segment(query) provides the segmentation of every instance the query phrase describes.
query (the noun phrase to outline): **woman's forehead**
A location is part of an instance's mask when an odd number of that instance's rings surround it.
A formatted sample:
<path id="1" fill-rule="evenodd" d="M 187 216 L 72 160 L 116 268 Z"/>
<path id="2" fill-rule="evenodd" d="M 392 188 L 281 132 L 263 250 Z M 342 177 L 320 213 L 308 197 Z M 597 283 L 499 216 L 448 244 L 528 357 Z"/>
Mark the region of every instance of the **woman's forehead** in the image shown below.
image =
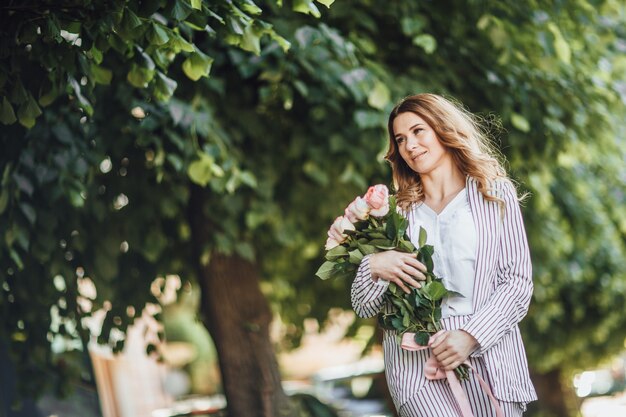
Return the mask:
<path id="1" fill-rule="evenodd" d="M 404 112 L 398 114 L 395 118 L 393 122 L 393 126 L 394 132 L 403 133 L 411 129 L 417 125 L 423 125 L 428 126 L 427 122 L 423 118 L 416 114 L 412 112 Z"/>

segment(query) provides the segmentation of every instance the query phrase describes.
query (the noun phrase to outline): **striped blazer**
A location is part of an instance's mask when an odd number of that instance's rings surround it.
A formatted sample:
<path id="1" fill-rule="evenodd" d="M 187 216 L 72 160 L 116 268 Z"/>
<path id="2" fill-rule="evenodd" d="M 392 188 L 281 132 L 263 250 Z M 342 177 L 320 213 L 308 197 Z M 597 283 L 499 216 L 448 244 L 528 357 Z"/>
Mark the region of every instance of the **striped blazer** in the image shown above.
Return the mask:
<path id="1" fill-rule="evenodd" d="M 527 312 L 533 290 L 531 261 L 520 208 L 513 185 L 507 181 L 496 181 L 492 191 L 505 202 L 504 214 L 499 203 L 486 201 L 478 190 L 478 182 L 469 176 L 466 182 L 468 200 L 477 232 L 477 247 L 473 296 L 473 314 L 445 319 L 441 323 L 449 330 L 453 328 L 465 330 L 478 340 L 479 346 L 471 355 L 484 361 L 495 396 L 502 401 L 527 403 L 536 399 L 536 394 L 529 376 L 526 356 L 518 325 Z M 380 282 L 373 281 L 369 272 L 369 258 L 365 257 L 352 284 L 351 298 L 354 310 L 360 317 L 372 317 L 382 308 L 386 308 L 383 296 L 387 286 Z M 385 331 L 385 358 L 389 381 L 389 363 L 395 361 L 410 361 L 415 360 L 391 344 L 395 338 L 390 336 L 391 331 Z M 406 392 L 391 392 L 398 407 L 414 393 L 407 392 L 406 383 L 391 380 L 390 389 Z M 393 367 L 412 367 L 394 363 Z"/>

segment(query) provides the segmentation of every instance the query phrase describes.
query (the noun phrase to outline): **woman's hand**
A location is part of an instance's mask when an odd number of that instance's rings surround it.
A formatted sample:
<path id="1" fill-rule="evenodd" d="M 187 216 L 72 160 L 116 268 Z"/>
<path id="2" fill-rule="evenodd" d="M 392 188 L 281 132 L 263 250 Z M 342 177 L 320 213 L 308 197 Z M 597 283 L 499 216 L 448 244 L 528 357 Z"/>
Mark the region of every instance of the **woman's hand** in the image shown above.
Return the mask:
<path id="1" fill-rule="evenodd" d="M 477 347 L 478 343 L 474 337 L 465 331 L 461 330 L 451 330 L 438 335 L 430 347 L 433 354 L 444 370 L 453 370 L 462 364 Z"/>
<path id="2" fill-rule="evenodd" d="M 370 271 L 374 279 L 382 279 L 396 284 L 407 294 L 411 292 L 409 286 L 420 288 L 422 284 L 418 281 L 423 281 L 427 278 L 424 274 L 427 269 L 424 264 L 417 260 L 417 254 L 400 252 L 392 250 L 373 254 L 369 259 Z"/>

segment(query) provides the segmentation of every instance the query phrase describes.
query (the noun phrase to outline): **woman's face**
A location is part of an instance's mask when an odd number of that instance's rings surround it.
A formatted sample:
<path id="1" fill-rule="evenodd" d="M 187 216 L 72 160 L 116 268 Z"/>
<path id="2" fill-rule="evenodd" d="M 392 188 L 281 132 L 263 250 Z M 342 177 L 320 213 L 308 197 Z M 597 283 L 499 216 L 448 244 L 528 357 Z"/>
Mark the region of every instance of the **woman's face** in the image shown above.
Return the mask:
<path id="1" fill-rule="evenodd" d="M 434 131 L 421 117 L 411 112 L 405 112 L 400 114 L 393 120 L 393 127 L 394 137 L 398 147 L 400 155 L 406 163 L 412 170 L 421 175 L 427 175 L 437 168 L 448 165 L 453 161 L 451 155 L 441 143 Z"/>

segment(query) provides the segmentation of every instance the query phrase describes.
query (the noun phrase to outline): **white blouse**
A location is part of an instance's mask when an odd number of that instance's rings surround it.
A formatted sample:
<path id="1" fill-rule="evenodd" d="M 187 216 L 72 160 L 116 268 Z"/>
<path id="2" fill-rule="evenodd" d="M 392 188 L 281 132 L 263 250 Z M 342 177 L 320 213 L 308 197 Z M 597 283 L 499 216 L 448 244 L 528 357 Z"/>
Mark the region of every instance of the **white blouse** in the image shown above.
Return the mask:
<path id="1" fill-rule="evenodd" d="M 442 303 L 442 317 L 465 315 L 472 314 L 473 292 L 477 243 L 477 234 L 467 195 L 467 190 L 465 187 L 451 200 L 439 214 L 423 203 L 413 205 L 407 216 L 409 220 L 409 228 L 408 232 L 412 242 L 417 246 L 420 226 L 427 231 L 427 244 L 434 246 L 434 274 L 442 278 L 446 288 L 462 295 L 461 296 L 445 297 Z"/>

